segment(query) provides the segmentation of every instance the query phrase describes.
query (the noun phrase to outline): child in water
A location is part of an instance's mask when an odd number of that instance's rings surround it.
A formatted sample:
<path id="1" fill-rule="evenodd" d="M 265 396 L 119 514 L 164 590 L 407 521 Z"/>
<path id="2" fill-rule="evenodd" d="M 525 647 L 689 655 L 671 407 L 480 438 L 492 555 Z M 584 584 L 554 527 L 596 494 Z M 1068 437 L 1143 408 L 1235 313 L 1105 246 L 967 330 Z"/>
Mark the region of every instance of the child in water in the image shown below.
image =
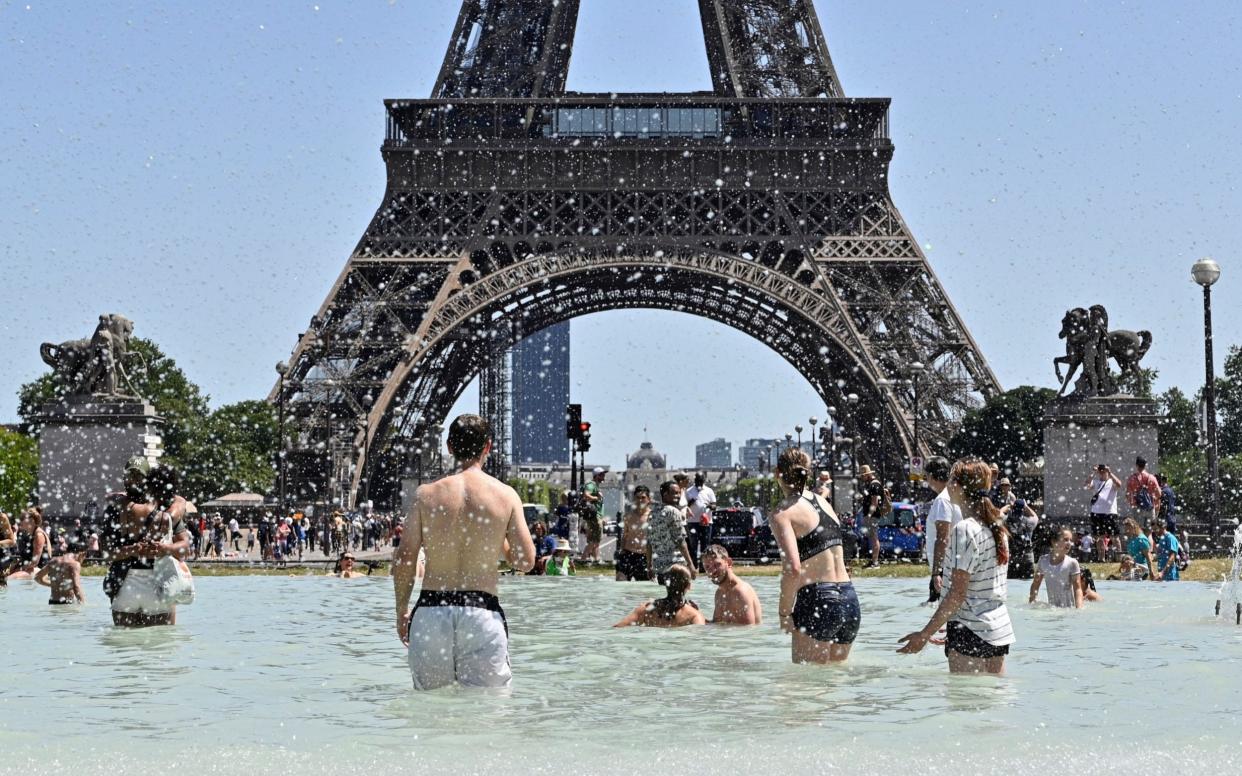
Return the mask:
<path id="1" fill-rule="evenodd" d="M 571 550 L 568 540 L 562 538 L 557 540 L 556 547 L 553 554 L 545 563 L 544 572 L 546 576 L 575 576 L 576 572 L 573 560 L 571 556 Z"/>

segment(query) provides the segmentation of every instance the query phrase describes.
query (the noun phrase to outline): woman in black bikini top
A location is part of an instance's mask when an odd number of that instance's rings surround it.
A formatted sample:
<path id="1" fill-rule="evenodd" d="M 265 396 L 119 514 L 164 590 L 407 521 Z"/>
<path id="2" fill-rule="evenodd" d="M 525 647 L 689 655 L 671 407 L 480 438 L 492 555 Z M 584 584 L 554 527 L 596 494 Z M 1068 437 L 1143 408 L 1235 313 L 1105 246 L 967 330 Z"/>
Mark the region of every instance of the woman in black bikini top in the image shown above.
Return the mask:
<path id="1" fill-rule="evenodd" d="M 841 524 L 828 504 L 807 489 L 811 478 L 809 457 L 803 451 L 792 447 L 782 452 L 776 468 L 777 480 L 786 497 L 769 522 L 783 554 L 779 615 L 782 629 L 792 635 L 792 660 L 797 663 L 825 663 L 842 661 L 847 658 L 861 622 L 861 610 L 844 561 Z"/>

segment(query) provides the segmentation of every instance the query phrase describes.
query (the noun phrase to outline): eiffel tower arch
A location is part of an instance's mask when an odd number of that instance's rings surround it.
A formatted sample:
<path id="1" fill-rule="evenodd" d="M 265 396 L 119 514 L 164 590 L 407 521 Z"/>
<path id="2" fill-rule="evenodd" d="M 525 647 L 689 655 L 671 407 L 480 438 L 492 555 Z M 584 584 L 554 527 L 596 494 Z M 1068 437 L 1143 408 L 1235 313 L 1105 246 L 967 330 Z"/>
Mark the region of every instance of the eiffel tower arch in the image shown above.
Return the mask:
<path id="1" fill-rule="evenodd" d="M 995 377 L 890 198 L 887 179 L 893 148 L 888 129 L 888 99 L 845 98 L 811 0 L 699 0 L 714 91 L 688 94 L 585 94 L 565 91 L 579 0 L 464 0 L 432 98 L 386 101 L 387 130 L 382 149 L 389 177 L 383 201 L 340 276 L 295 348 L 281 397 L 296 433 L 291 457 L 295 498 L 353 500 L 361 489 L 379 503 L 394 504 L 431 431 L 439 427 L 466 385 L 522 338 L 574 317 L 607 310 L 648 308 L 680 311 L 719 321 L 764 343 L 798 369 L 828 405 L 843 407 L 848 393 L 861 399 L 844 419 L 863 459 L 897 476 L 905 456 L 942 448 L 966 411 L 1000 389 Z M 908 364 L 923 363 L 917 406 Z"/>

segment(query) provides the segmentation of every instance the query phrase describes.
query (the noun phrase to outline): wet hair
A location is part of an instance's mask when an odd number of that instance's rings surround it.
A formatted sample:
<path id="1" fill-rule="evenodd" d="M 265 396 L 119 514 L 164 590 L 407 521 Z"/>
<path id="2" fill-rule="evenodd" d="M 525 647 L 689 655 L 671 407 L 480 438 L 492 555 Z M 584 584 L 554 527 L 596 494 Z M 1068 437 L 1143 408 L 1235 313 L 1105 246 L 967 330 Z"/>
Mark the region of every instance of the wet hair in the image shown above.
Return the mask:
<path id="1" fill-rule="evenodd" d="M 161 464 L 148 473 L 144 482 L 144 488 L 147 496 L 153 499 L 159 507 L 167 507 L 171 505 L 179 490 L 180 482 L 179 472 L 171 466 L 166 464 Z"/>
<path id="2" fill-rule="evenodd" d="M 1007 538 L 1008 532 L 1004 525 L 1004 520 L 999 510 L 992 502 L 989 495 L 991 484 L 991 469 L 988 464 L 976 459 L 963 459 L 955 463 L 950 475 L 950 481 L 961 489 L 965 503 L 972 509 L 973 516 L 988 528 L 992 534 L 996 545 L 997 561 L 1005 565 L 1010 557 Z"/>
<path id="3" fill-rule="evenodd" d="M 647 486 L 643 485 L 639 485 L 634 488 L 633 496 L 636 498 L 641 494 L 644 494 L 650 497 L 650 490 Z"/>
<path id="4" fill-rule="evenodd" d="M 731 560 L 731 557 L 727 549 L 723 545 L 717 544 L 712 544 L 702 552 L 702 557 L 712 556 L 722 560 Z"/>
<path id="5" fill-rule="evenodd" d="M 932 456 L 924 463 L 924 470 L 928 478 L 940 481 L 948 481 L 951 470 L 950 462 L 945 458 L 941 456 Z"/>
<path id="6" fill-rule="evenodd" d="M 447 439 L 448 448 L 455 458 L 460 461 L 471 461 L 482 457 L 485 447 L 492 439 L 492 430 L 489 422 L 480 416 L 472 414 L 463 414 L 454 419 L 449 428 Z"/>
<path id="7" fill-rule="evenodd" d="M 675 481 L 669 480 L 661 483 L 659 489 L 662 498 L 666 497 L 677 484 Z"/>
<path id="8" fill-rule="evenodd" d="M 807 489 L 810 478 L 810 459 L 806 452 L 794 447 L 789 447 L 781 452 L 776 465 L 776 473 L 780 480 L 793 489 L 799 491 Z"/>
<path id="9" fill-rule="evenodd" d="M 1096 591 L 1096 586 L 1092 572 L 1089 568 L 1083 567 L 1081 570 L 1081 578 L 1083 583 L 1091 590 Z"/>
<path id="10" fill-rule="evenodd" d="M 652 606 L 655 614 L 666 619 L 673 619 L 677 613 L 686 603 L 685 595 L 691 587 L 691 574 L 685 566 L 680 564 L 674 564 L 665 573 L 666 586 L 667 594 L 665 598 L 654 601 Z"/>

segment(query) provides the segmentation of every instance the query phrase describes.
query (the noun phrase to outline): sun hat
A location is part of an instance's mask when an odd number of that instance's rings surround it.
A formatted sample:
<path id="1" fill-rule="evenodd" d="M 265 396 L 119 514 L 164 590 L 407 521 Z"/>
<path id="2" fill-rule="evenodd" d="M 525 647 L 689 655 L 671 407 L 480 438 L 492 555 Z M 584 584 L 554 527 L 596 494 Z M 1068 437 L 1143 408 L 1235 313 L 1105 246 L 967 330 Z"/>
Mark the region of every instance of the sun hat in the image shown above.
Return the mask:
<path id="1" fill-rule="evenodd" d="M 873 469 L 868 465 L 862 465 L 858 472 L 858 476 L 862 477 L 868 475 L 873 475 L 874 473 Z"/>
<path id="2" fill-rule="evenodd" d="M 555 551 L 558 552 L 571 552 L 571 548 L 569 543 L 567 539 L 561 538 L 557 540 Z"/>

